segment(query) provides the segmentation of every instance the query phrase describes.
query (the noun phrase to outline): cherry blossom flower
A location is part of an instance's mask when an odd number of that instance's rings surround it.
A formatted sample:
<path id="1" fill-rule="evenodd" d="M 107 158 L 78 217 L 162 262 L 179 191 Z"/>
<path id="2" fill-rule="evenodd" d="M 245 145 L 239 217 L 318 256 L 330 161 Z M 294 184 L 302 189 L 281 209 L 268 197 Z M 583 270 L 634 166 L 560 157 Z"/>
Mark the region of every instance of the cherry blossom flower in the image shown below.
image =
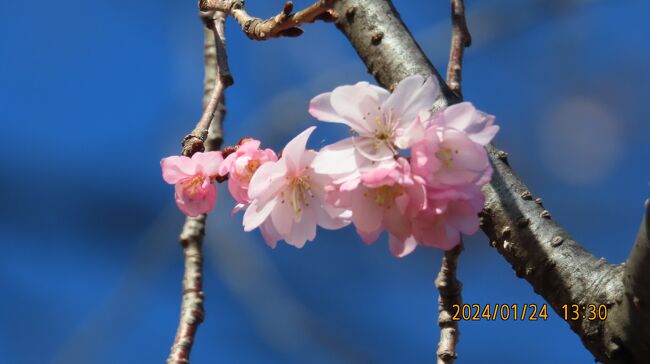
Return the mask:
<path id="1" fill-rule="evenodd" d="M 313 168 L 319 173 L 355 178 L 371 167 L 392 168 L 395 164 L 395 157 L 400 149 L 406 149 L 423 137 L 424 131 L 421 119 L 426 118 L 440 92 L 437 80 L 416 75 L 405 78 L 399 83 L 392 94 L 384 89 L 365 82 L 338 87 L 331 92 L 319 95 L 310 101 L 309 112 L 320 121 L 343 123 L 351 128 L 354 136 L 322 148 L 313 163 Z"/>
<path id="2" fill-rule="evenodd" d="M 212 182 L 213 178 L 217 176 L 219 167 L 223 160 L 222 156 L 220 152 L 199 152 L 194 154 L 191 158 L 184 156 L 173 156 L 162 159 L 161 164 L 163 178 L 167 183 L 175 185 L 175 198 L 177 205 L 182 212 L 188 216 L 193 217 L 209 212 L 214 208 L 217 196 L 216 187 Z"/>
<path id="3" fill-rule="evenodd" d="M 484 146 L 493 138 L 499 128 L 494 124 L 494 117 L 476 110 L 470 103 L 465 102 L 451 106 L 433 114 L 430 120 L 426 121 L 427 128 L 423 139 L 412 146 L 411 154 L 412 160 L 412 166 L 415 173 L 425 178 L 429 186 L 461 186 L 469 184 L 481 185 L 489 181 L 492 171 Z"/>
<path id="4" fill-rule="evenodd" d="M 412 175 L 408 161 L 400 157 L 391 168 L 378 168 L 355 179 L 347 181 L 340 185 L 328 185 L 328 199 L 334 206 L 351 210 L 352 214 L 351 219 L 363 241 L 368 244 L 373 243 L 384 230 L 388 231 L 392 240 L 404 241 L 412 235 L 412 219 L 418 212 L 426 207 L 426 203 L 424 181 L 417 176 Z M 395 255 L 399 255 L 395 250 L 391 249 Z"/>
<path id="5" fill-rule="evenodd" d="M 451 249 L 460 243 L 462 234 L 471 235 L 477 232 L 479 228 L 479 219 L 478 214 L 484 206 L 484 196 L 477 185 L 444 190 L 427 189 L 428 208 L 419 212 L 412 220 L 413 239 L 422 245 L 447 250 Z"/>
<path id="6" fill-rule="evenodd" d="M 253 175 L 262 164 L 277 161 L 277 156 L 271 149 L 259 150 L 260 140 L 249 139 L 238 146 L 237 150 L 225 158 L 219 169 L 219 173 L 222 177 L 228 175 L 228 187 L 229 191 L 233 197 L 238 203 L 233 212 L 234 214 L 251 201 L 248 195 L 249 184 Z"/>
<path id="7" fill-rule="evenodd" d="M 268 245 L 274 248 L 278 240 L 282 240 L 298 248 L 302 248 L 306 242 L 315 239 L 317 225 L 329 229 L 338 229 L 350 223 L 345 219 L 350 215 L 345 210 L 335 208 L 325 203 L 325 186 L 331 182 L 331 177 L 317 173 L 309 166 L 317 153 L 312 150 L 306 150 L 306 143 L 315 127 L 311 127 L 301 133 L 288 143 L 277 161 L 270 161 L 260 166 L 251 178 L 248 190 L 248 195 L 251 201 L 245 212 L 243 220 L 244 230 L 249 231 L 259 227 Z"/>
<path id="8" fill-rule="evenodd" d="M 494 125 L 495 117 L 478 110 L 469 102 L 462 102 L 445 108 L 433 114 L 428 125 L 434 124 L 440 126 L 457 130 L 465 133 L 474 142 L 482 146 L 487 145 L 494 137 L 499 130 L 499 126 Z"/>

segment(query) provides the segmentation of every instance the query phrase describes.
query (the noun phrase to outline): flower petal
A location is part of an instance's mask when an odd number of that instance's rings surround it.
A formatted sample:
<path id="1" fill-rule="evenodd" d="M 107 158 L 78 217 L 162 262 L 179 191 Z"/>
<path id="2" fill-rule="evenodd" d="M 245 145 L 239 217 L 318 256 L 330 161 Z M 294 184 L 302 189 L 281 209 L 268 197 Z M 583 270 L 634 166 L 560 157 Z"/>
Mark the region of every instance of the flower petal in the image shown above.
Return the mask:
<path id="1" fill-rule="evenodd" d="M 217 151 L 212 151 L 208 152 L 197 152 L 192 156 L 192 160 L 195 161 L 198 166 L 203 173 L 208 176 L 217 176 L 219 173 L 219 167 L 223 160 L 221 152 Z"/>
<path id="2" fill-rule="evenodd" d="M 353 138 L 347 138 L 338 142 L 326 146 L 321 149 L 313 160 L 311 166 L 318 174 L 341 175 L 351 173 L 358 169 L 362 158 L 357 153 L 353 144 Z"/>
<path id="3" fill-rule="evenodd" d="M 307 140 L 316 127 L 313 126 L 308 128 L 295 137 L 287 144 L 283 150 L 281 159 L 285 160 L 287 168 L 287 172 L 292 173 L 296 173 L 304 167 L 301 163 L 303 159 L 303 155 L 305 152 Z"/>
<path id="4" fill-rule="evenodd" d="M 392 110 L 400 120 L 400 126 L 407 127 L 410 123 L 414 122 L 418 115 L 423 110 L 428 110 L 432 108 L 435 101 L 440 96 L 440 89 L 437 80 L 432 77 L 426 78 L 420 75 L 413 75 L 402 80 L 382 106 L 383 111 L 388 111 Z"/>
<path id="5" fill-rule="evenodd" d="M 251 200 L 255 199 L 259 199 L 264 201 L 268 200 L 278 194 L 281 189 L 284 188 L 286 181 L 285 177 L 287 172 L 286 170 L 286 166 L 283 160 L 278 160 L 280 161 L 266 163 L 260 166 L 254 174 L 250 182 L 248 192 L 248 196 Z"/>
<path id="6" fill-rule="evenodd" d="M 392 254 L 396 257 L 401 258 L 409 254 L 414 251 L 417 246 L 417 241 L 411 236 L 404 240 L 403 241 L 397 238 L 392 235 L 389 235 L 389 248 Z"/>
<path id="7" fill-rule="evenodd" d="M 390 95 L 388 91 L 384 89 L 370 84 L 366 82 L 360 82 L 354 85 L 348 85 L 337 87 L 332 93 L 330 99 L 332 109 L 343 118 L 343 123 L 347 125 L 360 134 L 373 134 L 375 129 L 375 117 L 377 116 L 380 106 Z"/>
<path id="8" fill-rule="evenodd" d="M 311 241 L 315 239 L 317 226 L 316 219 L 316 211 L 319 207 L 311 205 L 312 206 L 306 207 L 302 212 L 301 220 L 294 222 L 292 232 L 288 235 L 283 235 L 284 239 L 287 243 L 296 247 L 297 248 L 302 248 L 307 241 Z"/>
<path id="9" fill-rule="evenodd" d="M 271 213 L 271 220 L 273 223 L 275 229 L 279 234 L 283 235 L 287 235 L 291 232 L 294 221 L 294 217 L 295 213 L 292 208 L 287 196 L 279 198 L 280 200 Z M 285 195 L 289 195 L 293 192 L 289 189 L 285 189 Z"/>
<path id="10" fill-rule="evenodd" d="M 262 204 L 259 200 L 254 200 L 248 207 L 245 212 L 243 220 L 244 230 L 248 232 L 258 227 L 267 219 L 274 208 L 277 204 L 277 198 L 273 198 Z"/>
<path id="11" fill-rule="evenodd" d="M 194 176 L 196 172 L 196 162 L 185 156 L 171 156 L 161 160 L 160 164 L 161 164 L 163 179 L 170 184 L 175 184 L 188 177 Z"/>
<path id="12" fill-rule="evenodd" d="M 274 249 L 277 245 L 277 241 L 281 239 L 280 235 L 275 229 L 272 222 L 269 219 L 260 225 L 260 230 L 265 241 L 268 246 Z"/>
<path id="13" fill-rule="evenodd" d="M 197 197 L 192 197 L 185 193 L 184 186 L 181 184 L 176 184 L 175 189 L 175 197 L 178 208 L 186 215 L 190 217 L 195 217 L 211 211 L 215 205 L 217 194 L 216 187 L 214 184 L 210 184 L 202 191 L 195 196 Z"/>

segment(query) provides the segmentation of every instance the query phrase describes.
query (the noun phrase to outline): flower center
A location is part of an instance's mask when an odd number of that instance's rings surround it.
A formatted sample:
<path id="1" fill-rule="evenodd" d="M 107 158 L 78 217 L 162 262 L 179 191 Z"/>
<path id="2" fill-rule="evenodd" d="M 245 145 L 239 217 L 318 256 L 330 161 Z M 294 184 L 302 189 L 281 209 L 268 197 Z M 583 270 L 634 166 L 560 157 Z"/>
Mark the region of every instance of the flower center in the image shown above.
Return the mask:
<path id="1" fill-rule="evenodd" d="M 197 189 L 198 189 L 202 192 L 201 186 L 204 182 L 204 177 L 201 175 L 197 175 L 195 176 L 187 179 L 182 182 L 184 192 L 191 198 L 194 198 L 197 193 Z"/>
<path id="2" fill-rule="evenodd" d="M 294 177 L 289 184 L 287 191 L 289 195 L 289 202 L 293 210 L 296 217 L 300 216 L 304 207 L 309 207 L 309 200 L 314 197 L 311 187 L 309 176 L 303 176 L 301 177 Z M 282 199 L 280 203 L 285 203 L 285 192 L 283 191 L 280 195 Z"/>
<path id="3" fill-rule="evenodd" d="M 253 159 L 249 161 L 246 166 L 246 170 L 248 173 L 249 178 L 252 177 L 252 176 L 259 167 L 261 164 L 261 162 L 257 159 Z"/>
<path id="4" fill-rule="evenodd" d="M 376 188 L 372 190 L 374 197 L 375 203 L 380 207 L 391 208 L 395 198 L 400 196 L 404 194 L 403 188 L 398 185 L 388 185 Z"/>
<path id="5" fill-rule="evenodd" d="M 450 171 L 453 167 L 454 158 L 454 154 L 458 154 L 459 150 L 458 149 L 454 149 L 447 147 L 443 147 L 435 153 L 435 155 L 444 165 Z"/>

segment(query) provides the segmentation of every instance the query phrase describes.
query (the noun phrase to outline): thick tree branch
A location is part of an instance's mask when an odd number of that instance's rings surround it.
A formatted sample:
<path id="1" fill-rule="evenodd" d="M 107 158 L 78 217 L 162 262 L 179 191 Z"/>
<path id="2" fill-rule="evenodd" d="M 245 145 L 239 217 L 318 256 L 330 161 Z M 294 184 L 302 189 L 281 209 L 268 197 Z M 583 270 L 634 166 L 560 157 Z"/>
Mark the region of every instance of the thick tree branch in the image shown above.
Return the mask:
<path id="1" fill-rule="evenodd" d="M 205 233 L 206 214 L 195 218 L 187 218 L 180 236 L 180 240 L 184 253 L 184 272 L 181 311 L 176 336 L 167 360 L 167 364 L 188 364 L 193 343 L 198 327 L 203 320 L 205 314 L 203 305 L 204 297 L 202 286 L 203 255 L 202 244 Z M 234 83 L 227 64 L 225 49 L 224 23 L 226 15 L 220 12 L 201 13 L 205 26 L 204 55 L 205 70 L 203 103 L 204 112 L 200 122 L 190 136 L 201 127 L 200 132 L 205 140 L 205 150 L 219 150 L 223 141 L 222 123 L 225 116 L 224 89 Z M 199 149 L 187 149 L 184 142 L 183 147 L 183 154 L 190 156 Z M 204 147 L 201 140 L 201 150 Z"/>
<path id="2" fill-rule="evenodd" d="M 199 0 L 199 7 L 202 11 L 215 10 L 230 14 L 239 24 L 244 32 L 250 39 L 257 40 L 265 40 L 280 37 L 295 37 L 299 36 L 304 32 L 299 27 L 300 25 L 313 22 L 317 20 L 333 21 L 337 18 L 331 10 L 332 6 L 338 0 L 320 0 L 307 8 L 294 14 L 292 1 L 287 1 L 279 14 L 266 20 L 249 15 L 245 9 L 243 0 Z"/>
<path id="3" fill-rule="evenodd" d="M 453 305 L 462 305 L 462 299 L 461 295 L 462 285 L 456 278 L 457 262 L 463 248 L 462 244 L 446 252 L 443 258 L 441 269 L 435 281 L 435 284 L 439 291 L 438 309 L 439 313 L 438 320 L 438 324 L 440 328 L 440 339 L 437 351 L 437 364 L 452 364 L 457 357 L 456 347 L 459 340 L 460 333 L 458 329 L 458 322 L 452 320 L 453 314 Z"/>
<path id="4" fill-rule="evenodd" d="M 464 0 L 451 0 L 452 35 L 450 53 L 447 71 L 447 82 L 450 88 L 458 97 L 462 98 L 461 86 L 462 78 L 462 67 L 464 52 L 464 48 L 471 46 L 471 36 L 466 23 L 464 4 Z"/>
<path id="5" fill-rule="evenodd" d="M 650 285 L 648 284 L 650 275 L 650 200 L 645 200 L 645 213 L 633 248 L 625 266 L 625 275 L 623 281 L 625 293 L 621 303 L 621 309 L 614 312 L 611 318 L 621 324 L 613 327 L 621 345 L 634 348 L 630 362 L 646 362 L 650 356 Z"/>
<path id="6" fill-rule="evenodd" d="M 544 297 L 559 315 L 562 311 L 562 305 L 606 304 L 610 314 L 605 321 L 590 321 L 585 319 L 568 322 L 597 360 L 608 363 L 641 363 L 649 357 L 650 335 L 628 335 L 633 332 L 645 332 L 650 325 L 647 317 L 650 310 L 650 304 L 624 294 L 623 277 L 625 268 L 621 265 L 612 265 L 601 259 L 597 259 L 574 240 L 564 229 L 551 219 L 551 215 L 533 195 L 507 164 L 507 154 L 490 145 L 488 150 L 495 172 L 490 184 L 485 187 L 486 204 L 482 216 L 482 228 L 497 249 L 513 267 L 518 276 L 526 279 L 537 293 Z M 378 82 L 389 89 L 406 76 L 417 74 L 439 78 L 444 96 L 435 105 L 440 106 L 452 104 L 461 100 L 445 84 L 404 25 L 390 0 L 348 0 L 334 6 L 340 16 L 337 25 L 351 43 Z M 639 260 L 638 266 L 649 266 L 648 257 L 643 253 L 633 253 Z"/>

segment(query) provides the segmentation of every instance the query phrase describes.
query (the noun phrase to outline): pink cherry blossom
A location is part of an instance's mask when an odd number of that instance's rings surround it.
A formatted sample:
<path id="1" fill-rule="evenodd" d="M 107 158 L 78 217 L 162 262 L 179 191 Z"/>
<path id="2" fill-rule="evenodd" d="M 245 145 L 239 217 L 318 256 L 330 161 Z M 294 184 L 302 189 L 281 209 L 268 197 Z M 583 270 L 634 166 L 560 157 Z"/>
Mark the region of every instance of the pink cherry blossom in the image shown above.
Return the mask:
<path id="1" fill-rule="evenodd" d="M 392 94 L 384 89 L 365 82 L 338 87 L 331 92 L 322 94 L 312 99 L 309 108 L 311 115 L 321 121 L 343 123 L 352 129 L 354 136 L 322 148 L 313 163 L 313 168 L 319 173 L 355 178 L 370 167 L 392 168 L 399 150 L 408 148 L 423 137 L 424 129 L 420 119 L 428 114 L 440 92 L 437 80 L 416 75 L 406 78 L 399 83 Z"/>
<path id="2" fill-rule="evenodd" d="M 277 161 L 277 156 L 271 149 L 259 150 L 260 141 L 252 139 L 250 139 L 239 145 L 236 151 L 225 158 L 219 169 L 219 174 L 222 176 L 228 175 L 228 187 L 229 191 L 238 204 L 232 212 L 236 212 L 250 202 L 248 194 L 249 183 L 252 177 L 259 167 L 265 163 Z"/>
<path id="3" fill-rule="evenodd" d="M 443 190 L 427 189 L 428 208 L 419 212 L 412 220 L 413 240 L 424 246 L 435 247 L 445 250 L 451 249 L 461 242 L 461 233 L 469 235 L 476 233 L 479 228 L 479 219 L 478 214 L 484 205 L 484 197 L 478 186 L 466 186 L 468 187 Z M 403 245 L 412 244 L 411 241 Z"/>
<path id="4" fill-rule="evenodd" d="M 435 126 L 427 128 L 424 139 L 413 146 L 411 150 L 412 165 L 415 173 L 426 179 L 428 186 L 462 186 L 468 184 L 475 184 L 490 176 L 491 168 L 485 149 L 480 145 L 471 140 L 467 134 L 458 130 Z"/>
<path id="5" fill-rule="evenodd" d="M 427 185 L 436 187 L 451 186 L 462 186 L 468 184 L 474 184 L 481 185 L 489 181 L 492 171 L 484 145 L 488 144 L 500 128 L 494 124 L 494 117 L 476 110 L 471 103 L 464 102 L 446 108 L 433 114 L 430 120 L 425 121 L 427 128 L 423 139 L 412 146 L 411 154 L 413 171 L 427 180 Z"/>
<path id="6" fill-rule="evenodd" d="M 363 241 L 368 244 L 373 243 L 385 229 L 389 232 L 390 236 L 400 241 L 404 241 L 412 235 L 411 221 L 415 214 L 426 207 L 424 180 L 411 174 L 410 167 L 407 160 L 399 157 L 392 168 L 377 168 L 363 175 L 356 179 L 347 181 L 340 185 L 328 185 L 328 199 L 334 206 L 351 210 L 352 214 L 351 219 Z M 400 255 L 393 250 L 393 254 Z"/>
<path id="7" fill-rule="evenodd" d="M 433 114 L 428 125 L 436 125 L 457 130 L 463 132 L 474 142 L 482 146 L 487 145 L 494 137 L 499 130 L 499 126 L 494 125 L 495 117 L 478 110 L 469 102 L 462 102 L 445 108 Z"/>
<path id="8" fill-rule="evenodd" d="M 220 152 L 209 152 L 203 153 L 199 152 L 194 154 L 191 158 L 184 156 L 173 156 L 162 159 L 161 164 L 163 178 L 167 183 L 175 185 L 175 197 L 177 205 L 182 212 L 188 216 L 193 217 L 209 212 L 214 208 L 217 196 L 216 187 L 212 182 L 212 179 L 217 176 L 219 167 L 223 160 L 222 156 Z"/>
<path id="9" fill-rule="evenodd" d="M 277 161 L 270 161 L 260 166 L 253 175 L 248 188 L 248 195 L 251 201 L 245 212 L 243 222 L 245 232 L 259 227 L 268 245 L 274 248 L 278 240 L 284 240 L 289 244 L 299 248 L 315 238 L 317 225 L 329 229 L 338 229 L 348 224 L 346 217 L 350 214 L 342 209 L 338 209 L 324 203 L 325 198 L 324 187 L 332 181 L 330 177 L 317 173 L 310 167 L 316 153 L 312 150 L 306 150 L 306 143 L 315 127 L 311 127 L 301 133 L 288 143 Z"/>

